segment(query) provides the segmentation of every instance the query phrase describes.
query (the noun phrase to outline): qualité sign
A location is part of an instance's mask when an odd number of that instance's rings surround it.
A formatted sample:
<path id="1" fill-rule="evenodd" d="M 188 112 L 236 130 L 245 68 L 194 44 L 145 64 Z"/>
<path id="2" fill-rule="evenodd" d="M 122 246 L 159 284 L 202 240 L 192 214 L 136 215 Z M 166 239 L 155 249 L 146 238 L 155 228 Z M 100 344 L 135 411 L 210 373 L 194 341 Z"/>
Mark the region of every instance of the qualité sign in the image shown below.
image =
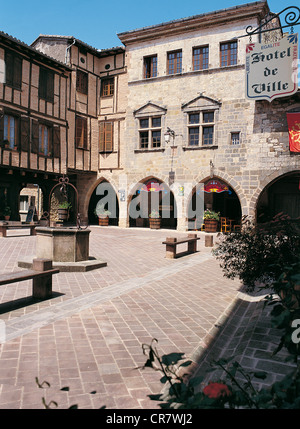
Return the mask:
<path id="1" fill-rule="evenodd" d="M 298 63 L 298 34 L 292 34 L 283 38 L 276 42 L 267 44 L 255 43 L 251 43 L 246 46 L 246 97 L 249 99 L 262 100 L 264 99 L 270 102 L 275 98 L 282 97 L 294 94 L 298 89 L 298 82 L 297 71 Z"/>

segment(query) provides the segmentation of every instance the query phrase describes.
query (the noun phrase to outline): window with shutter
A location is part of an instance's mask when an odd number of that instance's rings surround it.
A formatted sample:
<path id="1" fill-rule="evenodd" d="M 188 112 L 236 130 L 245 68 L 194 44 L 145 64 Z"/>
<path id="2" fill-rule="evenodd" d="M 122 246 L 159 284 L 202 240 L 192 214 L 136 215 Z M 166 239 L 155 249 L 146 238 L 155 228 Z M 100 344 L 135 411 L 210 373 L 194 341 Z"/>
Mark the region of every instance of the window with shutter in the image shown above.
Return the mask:
<path id="1" fill-rule="evenodd" d="M 28 151 L 29 145 L 29 118 L 22 117 L 21 120 L 21 150 L 24 151 Z"/>
<path id="2" fill-rule="evenodd" d="M 37 121 L 33 120 L 32 123 L 32 136 L 31 149 L 32 153 L 36 153 L 37 155 L 39 148 L 39 125 Z"/>
<path id="3" fill-rule="evenodd" d="M 22 58 L 17 55 L 16 55 L 11 52 L 7 51 L 5 57 L 5 61 L 6 69 L 5 73 L 6 79 L 5 81 L 6 85 L 11 86 L 17 89 L 21 89 L 22 81 Z"/>
<path id="4" fill-rule="evenodd" d="M 86 149 L 87 149 L 87 119 L 79 116 L 77 116 L 75 120 L 75 143 L 77 148 Z"/>
<path id="5" fill-rule="evenodd" d="M 42 68 L 40 68 L 39 81 L 39 97 L 47 101 L 52 102 L 53 102 L 54 98 L 54 74 L 52 71 Z"/>
<path id="6" fill-rule="evenodd" d="M 108 96 L 112 96 L 114 93 L 114 78 L 110 78 L 108 79 L 103 79 L 101 85 L 101 96 L 105 97 Z"/>
<path id="7" fill-rule="evenodd" d="M 99 142 L 99 152 L 112 152 L 113 150 L 113 123 L 111 122 L 102 122 L 100 123 Z"/>
<path id="8" fill-rule="evenodd" d="M 57 158 L 61 157 L 60 156 L 60 127 L 55 126 L 54 128 L 53 126 L 53 156 Z"/>
<path id="9" fill-rule="evenodd" d="M 11 149 L 17 149 L 18 141 L 18 118 L 14 116 L 10 115 L 4 115 L 4 126 L 3 137 L 3 141 L 6 146 L 7 147 Z"/>
<path id="10" fill-rule="evenodd" d="M 87 73 L 80 70 L 77 70 L 76 77 L 76 88 L 78 92 L 88 95 L 88 75 Z"/>

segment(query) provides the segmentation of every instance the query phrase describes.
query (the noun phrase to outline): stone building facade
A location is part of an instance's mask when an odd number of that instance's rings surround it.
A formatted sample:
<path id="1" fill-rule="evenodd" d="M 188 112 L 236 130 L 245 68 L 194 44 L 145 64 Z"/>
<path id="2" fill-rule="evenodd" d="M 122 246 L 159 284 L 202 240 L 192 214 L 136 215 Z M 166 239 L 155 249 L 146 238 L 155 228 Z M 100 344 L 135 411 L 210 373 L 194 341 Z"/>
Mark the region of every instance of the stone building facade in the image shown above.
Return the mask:
<path id="1" fill-rule="evenodd" d="M 299 183 L 300 179 L 300 155 L 290 151 L 286 112 L 300 112 L 300 93 L 270 102 L 245 99 L 245 52 L 249 37 L 243 37 L 248 26 L 256 28 L 272 15 L 265 0 L 209 13 L 202 14 L 118 34 L 124 46 L 110 49 L 98 50 L 71 36 L 40 35 L 29 47 L 2 34 L 0 53 L 4 59 L 6 44 L 14 44 L 14 49 L 23 55 L 22 93 L 6 84 L 0 83 L 0 107 L 18 109 L 22 115 L 46 116 L 47 120 L 60 127 L 60 156 L 48 156 L 40 158 L 30 152 L 1 148 L 0 169 L 13 177 L 20 176 L 22 180 L 17 182 L 16 194 L 27 183 L 36 183 L 43 188 L 44 209 L 47 209 L 47 191 L 41 178 L 52 178 L 48 185 L 57 183 L 60 175 L 66 174 L 78 190 L 78 210 L 85 221 L 97 223 L 94 210 L 100 200 L 106 201 L 106 193 L 113 195 L 115 206 L 109 223 L 123 227 L 149 225 L 148 215 L 153 208 L 152 196 L 163 219 L 163 227 L 184 231 L 198 227 L 194 222 L 194 210 L 200 195 L 204 196 L 204 205 L 239 223 L 242 215 L 249 215 L 259 220 L 270 218 L 279 211 L 285 211 L 293 217 L 300 217 Z M 38 63 L 55 70 L 55 103 L 43 100 L 38 91 Z M 281 30 L 253 37 L 253 43 L 261 37 L 266 41 L 283 36 Z M 31 84 L 33 97 L 29 108 L 27 92 Z"/>
<path id="2" fill-rule="evenodd" d="M 266 2 L 256 2 L 237 7 L 118 34 L 120 39 L 126 47 L 128 74 L 128 100 L 126 120 L 126 152 L 124 170 L 130 183 L 155 181 L 169 185 L 176 205 L 181 208 L 181 217 L 177 217 L 176 228 L 183 231 L 189 228 L 189 206 L 197 184 L 215 180 L 228 188 L 228 192 L 217 193 L 204 193 L 205 207 L 211 208 L 238 222 L 242 215 L 249 215 L 256 218 L 258 213 L 266 218 L 281 210 L 288 211 L 291 203 L 293 207 L 292 217 L 300 216 L 299 181 L 300 154 L 290 153 L 286 112 L 300 110 L 299 90 L 294 96 L 275 100 L 271 102 L 245 99 L 245 52 L 249 37 L 241 37 L 249 25 L 256 29 L 270 12 Z M 170 143 L 164 143 L 164 134 L 168 127 L 173 131 Z M 279 186 L 270 193 L 267 188 L 278 179 L 282 179 Z M 289 197 L 282 203 L 283 193 L 288 193 Z M 133 195 L 128 195 L 128 204 Z M 184 186 L 184 193 L 179 191 Z"/>

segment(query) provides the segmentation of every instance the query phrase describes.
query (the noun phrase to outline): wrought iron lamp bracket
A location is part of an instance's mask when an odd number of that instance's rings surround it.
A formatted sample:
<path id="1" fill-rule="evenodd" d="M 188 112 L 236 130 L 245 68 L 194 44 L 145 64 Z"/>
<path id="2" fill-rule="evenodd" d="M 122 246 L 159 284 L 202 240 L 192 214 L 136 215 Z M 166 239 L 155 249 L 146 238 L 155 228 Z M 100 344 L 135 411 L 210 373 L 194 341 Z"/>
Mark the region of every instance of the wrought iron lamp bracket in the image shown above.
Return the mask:
<path id="1" fill-rule="evenodd" d="M 293 27 L 300 24 L 300 8 L 296 6 L 290 6 L 285 8 L 279 13 L 273 15 L 258 27 L 253 30 L 253 28 L 251 25 L 245 28 L 246 34 L 238 38 L 245 37 L 250 37 L 250 42 L 253 35 L 260 34 L 271 31 L 280 30 L 284 28 L 291 27 L 291 34 L 293 34 Z M 268 23 L 277 18 L 284 14 L 285 12 L 284 20 L 285 24 L 278 27 L 273 28 L 263 29 Z"/>

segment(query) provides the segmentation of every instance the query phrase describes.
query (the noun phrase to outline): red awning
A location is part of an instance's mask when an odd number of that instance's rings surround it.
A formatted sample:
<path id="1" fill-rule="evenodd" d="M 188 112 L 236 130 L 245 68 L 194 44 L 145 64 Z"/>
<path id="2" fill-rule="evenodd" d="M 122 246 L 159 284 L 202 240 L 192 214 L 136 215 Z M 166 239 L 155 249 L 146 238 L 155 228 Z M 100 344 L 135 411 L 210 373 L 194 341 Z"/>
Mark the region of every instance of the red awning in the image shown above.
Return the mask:
<path id="1" fill-rule="evenodd" d="M 300 113 L 296 112 L 298 113 L 287 113 L 287 118 L 289 133 L 289 143 L 290 151 L 293 152 L 300 152 Z"/>

